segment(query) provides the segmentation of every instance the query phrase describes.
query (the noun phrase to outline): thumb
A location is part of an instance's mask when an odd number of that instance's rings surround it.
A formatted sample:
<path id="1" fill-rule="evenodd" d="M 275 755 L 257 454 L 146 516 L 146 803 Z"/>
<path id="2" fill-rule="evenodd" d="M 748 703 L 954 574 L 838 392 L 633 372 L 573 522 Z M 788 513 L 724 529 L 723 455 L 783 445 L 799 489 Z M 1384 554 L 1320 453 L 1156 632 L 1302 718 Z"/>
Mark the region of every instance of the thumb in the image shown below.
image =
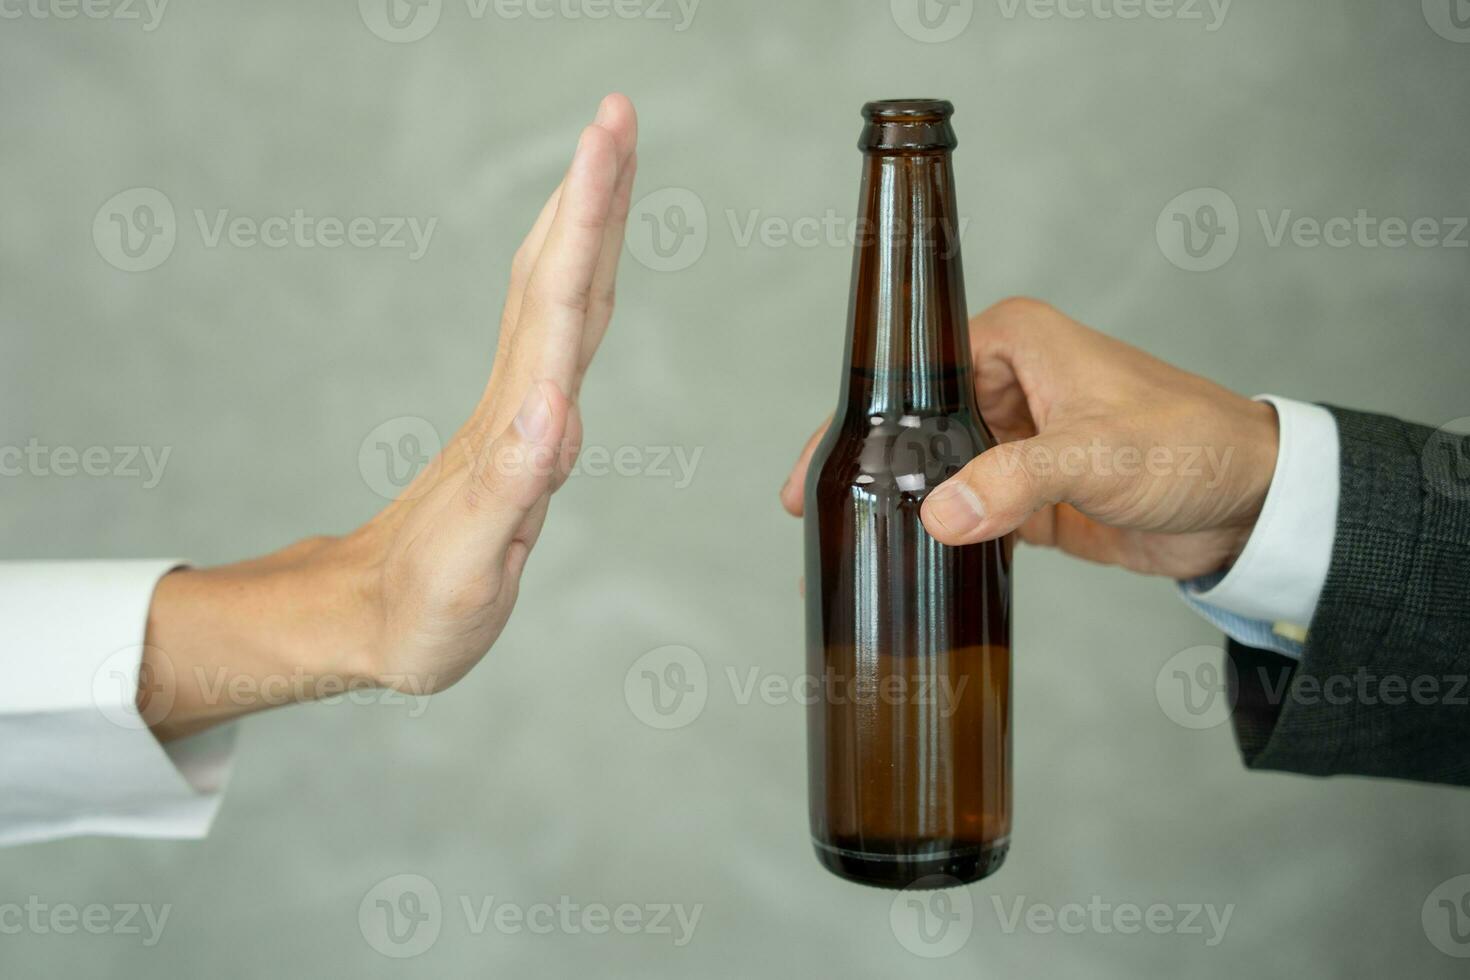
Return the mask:
<path id="1" fill-rule="evenodd" d="M 472 462 L 454 505 L 453 517 L 463 548 L 479 556 L 504 555 L 537 505 L 549 495 L 558 483 L 563 440 L 572 406 L 554 383 L 544 380 L 531 385 L 513 422 L 494 440 L 487 444 Z"/>
<path id="2" fill-rule="evenodd" d="M 922 504 L 921 514 L 924 525 L 933 537 L 947 545 L 965 545 L 998 538 L 1020 527 L 1034 512 L 1066 499 L 1081 475 L 1086 446 L 1074 438 L 1059 432 L 999 445 L 981 454 L 947 482 L 933 491 Z"/>

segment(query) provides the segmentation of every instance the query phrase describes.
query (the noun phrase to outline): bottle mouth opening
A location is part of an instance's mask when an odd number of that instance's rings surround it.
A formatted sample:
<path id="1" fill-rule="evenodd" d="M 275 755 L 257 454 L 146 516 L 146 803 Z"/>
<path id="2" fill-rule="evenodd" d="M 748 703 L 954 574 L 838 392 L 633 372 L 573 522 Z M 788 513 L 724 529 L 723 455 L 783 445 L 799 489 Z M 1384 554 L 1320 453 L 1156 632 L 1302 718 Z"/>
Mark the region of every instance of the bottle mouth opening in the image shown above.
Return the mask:
<path id="1" fill-rule="evenodd" d="M 866 104 L 863 109 L 863 115 L 866 120 L 890 123 L 915 123 L 938 122 L 949 119 L 954 114 L 954 105 L 947 100 L 933 99 L 895 99 L 873 101 Z"/>
<path id="2" fill-rule="evenodd" d="M 897 99 L 868 102 L 863 109 L 865 125 L 858 147 L 865 152 L 892 153 L 932 153 L 953 150 L 958 144 L 950 121 L 955 109 L 950 101 L 935 99 Z"/>

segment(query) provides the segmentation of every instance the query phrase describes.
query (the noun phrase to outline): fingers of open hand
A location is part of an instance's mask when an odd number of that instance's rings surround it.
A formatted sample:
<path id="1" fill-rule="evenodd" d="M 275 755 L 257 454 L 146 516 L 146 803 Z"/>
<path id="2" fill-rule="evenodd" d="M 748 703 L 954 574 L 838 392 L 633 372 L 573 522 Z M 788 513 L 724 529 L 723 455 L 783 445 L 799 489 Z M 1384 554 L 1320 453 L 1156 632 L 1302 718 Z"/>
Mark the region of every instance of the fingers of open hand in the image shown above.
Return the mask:
<path id="1" fill-rule="evenodd" d="M 503 313 L 497 351 L 496 369 L 502 368 L 502 355 L 510 346 L 519 316 L 526 285 L 544 247 L 545 241 L 558 207 L 565 183 L 564 179 L 555 189 L 543 206 L 530 231 L 513 256 L 510 281 Z"/>
<path id="2" fill-rule="evenodd" d="M 611 133 L 595 124 L 584 130 L 543 248 L 526 284 L 510 350 L 509 382 L 524 384 L 531 379 L 548 379 L 564 392 L 576 392 L 579 381 L 583 343 L 594 280 L 601 260 L 620 166 L 617 141 Z"/>
<path id="3" fill-rule="evenodd" d="M 565 177 L 548 202 L 515 257 L 497 351 L 495 369 L 481 410 L 491 413 L 491 431 L 498 431 L 515 411 L 531 380 L 549 379 L 575 401 L 583 373 L 609 318 L 623 225 L 616 216 L 628 214 L 626 200 L 619 208 L 618 197 L 631 194 L 631 176 L 625 173 L 636 142 L 636 120 L 631 103 L 622 95 L 604 98 L 595 121 L 583 131 Z M 594 298 L 602 296 L 595 321 L 591 315 Z"/>
<path id="4" fill-rule="evenodd" d="M 579 381 L 594 355 L 609 324 L 615 304 L 617 270 L 622 251 L 626 224 L 631 205 L 631 196 L 637 168 L 636 146 L 638 133 L 636 112 L 628 98 L 611 94 L 599 107 L 596 124 L 612 134 L 616 143 L 618 158 L 618 175 L 603 236 L 602 248 L 593 277 L 577 375 Z"/>

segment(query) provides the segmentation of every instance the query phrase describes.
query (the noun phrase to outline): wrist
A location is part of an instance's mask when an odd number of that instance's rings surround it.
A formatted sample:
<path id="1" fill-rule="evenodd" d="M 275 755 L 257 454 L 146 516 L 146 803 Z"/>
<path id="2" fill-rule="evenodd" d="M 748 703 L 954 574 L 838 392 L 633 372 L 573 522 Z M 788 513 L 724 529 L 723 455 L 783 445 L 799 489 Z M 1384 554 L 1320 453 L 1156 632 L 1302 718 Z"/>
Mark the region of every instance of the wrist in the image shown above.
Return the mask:
<path id="1" fill-rule="evenodd" d="M 1335 419 L 1327 409 L 1274 396 L 1262 396 L 1273 406 L 1277 421 L 1277 457 L 1265 501 L 1245 546 L 1222 579 L 1197 596 L 1201 601 L 1237 615 L 1271 624 L 1288 623 L 1305 630 L 1312 620 L 1331 565 L 1338 517 L 1340 450 Z"/>
<path id="2" fill-rule="evenodd" d="M 141 714 L 162 740 L 188 735 L 256 711 L 333 696 L 378 684 L 365 602 L 353 564 L 339 558 L 336 539 L 317 538 L 304 541 L 264 558 L 210 569 L 180 569 L 162 578 L 155 590 L 149 613 L 138 705 Z"/>
<path id="3" fill-rule="evenodd" d="M 359 555 L 350 538 L 319 537 L 298 543 L 282 555 L 293 554 L 275 573 L 271 588 L 279 615 L 281 655 L 290 663 L 303 666 L 321 676 L 356 688 L 381 686 L 380 618 L 376 569 Z"/>
<path id="4" fill-rule="evenodd" d="M 1269 402 L 1241 399 L 1238 419 L 1233 428 L 1232 445 L 1226 449 L 1238 453 L 1242 461 L 1242 481 L 1238 489 L 1236 510 L 1240 533 L 1239 548 L 1234 552 L 1237 558 L 1259 520 L 1275 476 L 1280 449 L 1280 425 L 1275 407 Z"/>

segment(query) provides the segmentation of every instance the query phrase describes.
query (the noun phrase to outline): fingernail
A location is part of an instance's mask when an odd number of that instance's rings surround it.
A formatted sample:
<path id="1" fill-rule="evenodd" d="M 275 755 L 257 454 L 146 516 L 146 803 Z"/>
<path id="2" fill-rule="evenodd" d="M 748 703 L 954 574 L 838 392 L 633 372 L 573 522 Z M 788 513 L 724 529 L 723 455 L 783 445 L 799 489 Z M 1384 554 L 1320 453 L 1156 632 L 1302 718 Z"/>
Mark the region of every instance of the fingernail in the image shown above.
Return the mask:
<path id="1" fill-rule="evenodd" d="M 539 384 L 534 384 L 527 393 L 526 397 L 513 423 L 524 440 L 536 442 L 544 435 L 551 417 L 551 406 Z"/>
<path id="2" fill-rule="evenodd" d="M 608 121 L 610 97 L 605 97 L 600 103 L 594 121 L 597 125 Z"/>
<path id="3" fill-rule="evenodd" d="M 967 534 L 979 525 L 984 516 L 984 509 L 980 500 L 968 486 L 960 481 L 942 485 L 930 495 L 924 506 L 930 519 L 951 533 L 958 535 Z"/>

